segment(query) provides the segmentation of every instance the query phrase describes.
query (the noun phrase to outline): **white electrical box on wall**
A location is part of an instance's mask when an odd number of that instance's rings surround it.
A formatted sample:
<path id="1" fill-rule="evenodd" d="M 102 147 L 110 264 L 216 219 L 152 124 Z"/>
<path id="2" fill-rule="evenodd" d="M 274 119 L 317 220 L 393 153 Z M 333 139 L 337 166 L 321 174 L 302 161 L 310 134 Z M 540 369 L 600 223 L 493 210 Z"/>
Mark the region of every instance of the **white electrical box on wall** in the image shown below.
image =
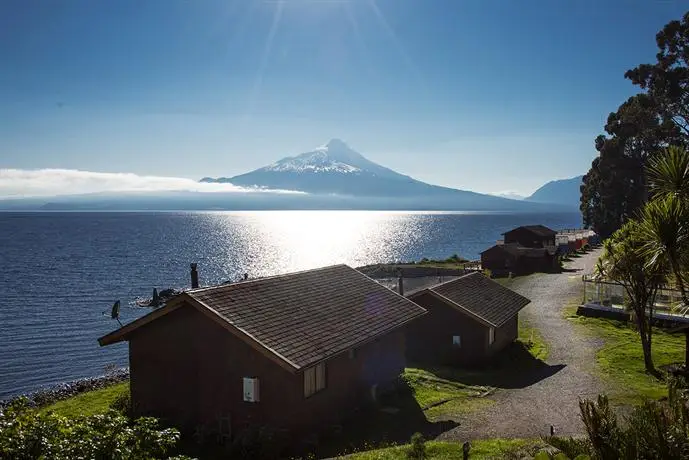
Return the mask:
<path id="1" fill-rule="evenodd" d="M 259 378 L 254 378 L 244 377 L 243 380 L 243 400 L 246 402 L 259 402 Z"/>

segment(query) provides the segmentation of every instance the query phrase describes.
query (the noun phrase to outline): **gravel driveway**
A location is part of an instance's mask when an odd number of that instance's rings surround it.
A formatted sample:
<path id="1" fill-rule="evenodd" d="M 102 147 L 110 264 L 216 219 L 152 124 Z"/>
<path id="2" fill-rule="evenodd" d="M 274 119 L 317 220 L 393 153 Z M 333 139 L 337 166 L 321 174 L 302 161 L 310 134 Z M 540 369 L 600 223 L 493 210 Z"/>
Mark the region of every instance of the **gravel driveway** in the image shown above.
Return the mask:
<path id="1" fill-rule="evenodd" d="M 517 279 L 509 287 L 533 301 L 520 314 L 520 321 L 526 321 L 531 326 L 538 329 L 550 348 L 545 377 L 537 382 L 523 388 L 499 389 L 492 397 L 496 403 L 488 408 L 472 414 L 461 420 L 459 426 L 441 435 L 438 439 L 453 440 L 504 437 L 533 438 L 549 434 L 550 425 L 554 425 L 555 435 L 583 434 L 583 426 L 580 420 L 578 402 L 580 397 L 594 397 L 605 390 L 603 384 L 592 372 L 595 361 L 595 352 L 602 344 L 599 340 L 582 336 L 564 316 L 562 310 L 566 301 L 582 292 L 581 275 L 592 271 L 599 251 L 595 251 L 567 263 L 567 268 L 575 270 L 557 274 L 539 274 Z"/>

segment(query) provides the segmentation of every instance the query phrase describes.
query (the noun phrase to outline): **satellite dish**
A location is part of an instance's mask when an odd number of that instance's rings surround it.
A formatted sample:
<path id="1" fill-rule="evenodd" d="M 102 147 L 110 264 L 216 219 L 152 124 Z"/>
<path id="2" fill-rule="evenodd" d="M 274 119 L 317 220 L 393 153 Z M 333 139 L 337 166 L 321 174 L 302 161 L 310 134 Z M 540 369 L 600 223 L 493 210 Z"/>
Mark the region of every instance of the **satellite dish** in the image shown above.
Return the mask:
<path id="1" fill-rule="evenodd" d="M 117 300 L 114 304 L 111 311 L 111 319 L 116 319 L 120 325 L 121 326 L 123 325 L 122 324 L 119 319 L 120 311 L 120 300 Z"/>

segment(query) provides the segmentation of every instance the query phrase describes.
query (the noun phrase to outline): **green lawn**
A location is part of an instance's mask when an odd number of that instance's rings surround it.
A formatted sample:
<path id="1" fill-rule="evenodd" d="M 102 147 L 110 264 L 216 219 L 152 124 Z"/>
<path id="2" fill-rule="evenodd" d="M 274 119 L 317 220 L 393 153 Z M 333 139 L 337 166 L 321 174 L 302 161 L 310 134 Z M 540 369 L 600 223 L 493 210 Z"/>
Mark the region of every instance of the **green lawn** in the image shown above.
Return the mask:
<path id="1" fill-rule="evenodd" d="M 62 416 L 72 417 L 82 415 L 87 416 L 105 412 L 109 409 L 112 402 L 120 395 L 127 392 L 129 387 L 129 382 L 127 381 L 103 388 L 79 394 L 70 398 L 53 403 L 40 409 L 41 412 L 53 411 Z"/>
<path id="2" fill-rule="evenodd" d="M 643 354 L 638 333 L 631 324 L 617 321 L 579 316 L 575 314 L 576 308 L 570 305 L 564 310 L 569 319 L 579 325 L 580 329 L 604 340 L 604 346 L 597 352 L 596 361 L 600 374 L 612 384 L 612 391 L 609 396 L 614 403 L 621 404 L 637 404 L 647 398 L 657 399 L 667 395 L 666 383 L 644 372 Z M 654 328 L 652 351 L 655 366 L 659 368 L 665 365 L 684 361 L 685 343 L 683 335 L 671 335 L 657 328 Z"/>
<path id="3" fill-rule="evenodd" d="M 543 338 L 538 329 L 530 326 L 526 320 L 520 320 L 518 341 L 524 344 L 524 346 L 535 359 L 545 361 L 549 354 L 549 347 Z"/>
<path id="4" fill-rule="evenodd" d="M 495 439 L 491 440 L 479 440 L 471 442 L 470 459 L 491 459 L 520 458 L 526 455 L 532 456 L 545 445 L 542 441 L 517 439 Z M 426 443 L 427 459 L 432 460 L 453 460 L 462 458 L 462 443 L 430 441 Z M 356 453 L 344 458 L 351 460 L 397 460 L 405 457 L 409 447 L 408 445 L 397 446 Z"/>
<path id="5" fill-rule="evenodd" d="M 490 390 L 489 387 L 465 384 L 453 379 L 443 378 L 428 370 L 412 368 L 406 368 L 404 375 L 404 379 L 411 387 L 418 405 L 424 410 L 425 415 L 429 420 L 452 419 L 460 415 L 492 403 L 492 401 L 481 396 Z"/>

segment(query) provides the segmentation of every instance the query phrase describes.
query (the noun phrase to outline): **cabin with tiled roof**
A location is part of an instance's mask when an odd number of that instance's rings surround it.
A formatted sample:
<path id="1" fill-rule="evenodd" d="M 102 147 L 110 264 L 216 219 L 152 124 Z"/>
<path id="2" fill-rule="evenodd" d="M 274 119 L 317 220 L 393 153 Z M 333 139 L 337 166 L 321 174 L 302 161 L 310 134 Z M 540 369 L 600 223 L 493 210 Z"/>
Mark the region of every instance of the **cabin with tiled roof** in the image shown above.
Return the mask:
<path id="1" fill-rule="evenodd" d="M 405 368 L 405 327 L 426 313 L 425 309 L 344 264 L 319 269 L 187 291 L 153 312 L 99 339 L 102 346 L 129 341 L 131 401 L 137 415 L 151 415 L 184 429 L 211 433 L 224 425 L 232 434 L 259 426 L 266 426 L 298 432 L 333 423 L 395 380 Z"/>
<path id="2" fill-rule="evenodd" d="M 517 244 L 522 247 L 531 248 L 544 248 L 555 247 L 555 241 L 557 232 L 545 226 L 539 224 L 537 225 L 531 225 L 521 226 L 504 233 L 503 236 L 504 244 Z"/>
<path id="3" fill-rule="evenodd" d="M 407 297 L 426 309 L 429 313 L 407 327 L 407 360 L 416 363 L 433 363 L 449 365 L 478 364 L 485 362 L 515 341 L 518 336 L 518 312 L 531 301 L 478 272 L 474 272 L 453 280 L 410 293 Z"/>

